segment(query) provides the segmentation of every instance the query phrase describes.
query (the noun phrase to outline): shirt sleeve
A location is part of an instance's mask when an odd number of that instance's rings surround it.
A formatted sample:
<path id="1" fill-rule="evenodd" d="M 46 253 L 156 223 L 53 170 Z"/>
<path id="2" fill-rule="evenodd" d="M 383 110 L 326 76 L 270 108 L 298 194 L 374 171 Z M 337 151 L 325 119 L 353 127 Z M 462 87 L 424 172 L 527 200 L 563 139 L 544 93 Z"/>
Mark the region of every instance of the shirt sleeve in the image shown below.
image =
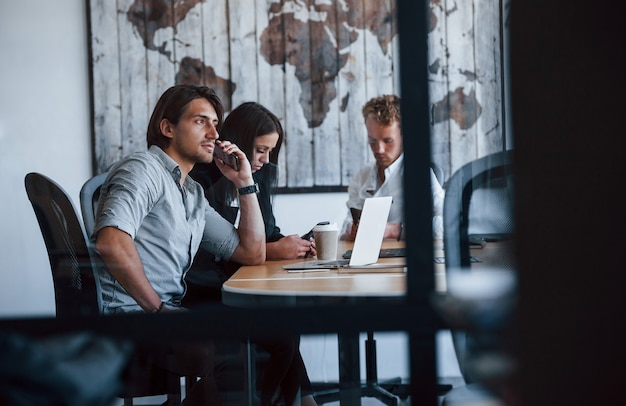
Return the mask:
<path id="1" fill-rule="evenodd" d="M 131 159 L 124 166 L 113 169 L 103 185 L 101 191 L 94 230 L 94 237 L 100 229 L 110 226 L 117 228 L 127 233 L 134 239 L 143 220 L 154 205 L 158 195 L 158 188 L 153 179 L 159 178 L 152 168 L 141 161 Z"/>
<path id="2" fill-rule="evenodd" d="M 240 242 L 236 228 L 228 221 L 219 214 L 214 208 L 207 204 L 205 211 L 205 226 L 201 243 L 201 247 L 206 250 L 215 255 L 218 260 L 229 260 Z"/>
<path id="3" fill-rule="evenodd" d="M 445 194 L 443 189 L 440 185 L 434 173 L 431 168 L 431 189 L 433 205 L 433 218 L 432 222 L 433 232 L 433 238 L 438 239 L 443 238 L 443 210 L 444 200 Z"/>
<path id="4" fill-rule="evenodd" d="M 443 210 L 444 198 L 445 194 L 436 177 L 434 173 L 431 168 L 430 174 L 431 172 L 431 189 L 433 204 L 433 216 L 440 216 L 443 214 Z"/>

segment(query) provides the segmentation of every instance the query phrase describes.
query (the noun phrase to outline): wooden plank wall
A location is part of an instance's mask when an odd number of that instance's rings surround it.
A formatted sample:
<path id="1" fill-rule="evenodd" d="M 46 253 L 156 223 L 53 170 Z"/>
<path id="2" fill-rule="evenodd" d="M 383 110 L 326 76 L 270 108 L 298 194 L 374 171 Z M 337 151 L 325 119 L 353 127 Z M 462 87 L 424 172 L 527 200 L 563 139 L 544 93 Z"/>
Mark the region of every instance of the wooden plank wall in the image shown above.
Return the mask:
<path id="1" fill-rule="evenodd" d="M 205 84 L 216 89 L 228 111 L 245 101 L 258 101 L 278 115 L 286 130 L 286 140 L 280 156 L 280 186 L 286 191 L 344 190 L 356 170 L 371 159 L 360 109 L 370 97 L 399 92 L 397 31 L 394 0 L 164 0 L 90 0 L 90 16 L 92 59 L 95 172 L 99 173 L 126 154 L 145 149 L 145 129 L 156 100 L 164 90 L 177 83 Z M 430 92 L 433 103 L 433 160 L 443 168 L 447 177 L 463 163 L 502 147 L 500 57 L 498 0 L 477 0 L 462 2 L 430 0 L 432 31 L 428 39 L 432 52 Z"/>
<path id="2" fill-rule="evenodd" d="M 432 101 L 432 160 L 444 170 L 446 179 L 464 164 L 478 158 L 505 149 L 503 107 L 503 69 L 501 53 L 503 27 L 501 23 L 501 0 L 475 0 L 469 1 L 447 0 L 430 0 L 431 30 L 429 37 L 429 53 L 430 97 Z"/>

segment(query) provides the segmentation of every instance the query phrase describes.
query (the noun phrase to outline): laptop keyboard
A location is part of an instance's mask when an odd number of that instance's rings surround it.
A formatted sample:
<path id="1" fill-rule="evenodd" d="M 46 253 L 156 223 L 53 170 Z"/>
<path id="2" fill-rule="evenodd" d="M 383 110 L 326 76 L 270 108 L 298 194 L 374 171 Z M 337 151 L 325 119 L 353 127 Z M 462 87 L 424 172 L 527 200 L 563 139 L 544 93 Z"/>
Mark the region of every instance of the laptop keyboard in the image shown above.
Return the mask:
<path id="1" fill-rule="evenodd" d="M 404 247 L 399 248 L 384 248 L 379 251 L 379 258 L 389 258 L 404 257 L 406 256 Z M 347 250 L 342 256 L 343 258 L 347 259 L 351 258 L 352 250 Z"/>

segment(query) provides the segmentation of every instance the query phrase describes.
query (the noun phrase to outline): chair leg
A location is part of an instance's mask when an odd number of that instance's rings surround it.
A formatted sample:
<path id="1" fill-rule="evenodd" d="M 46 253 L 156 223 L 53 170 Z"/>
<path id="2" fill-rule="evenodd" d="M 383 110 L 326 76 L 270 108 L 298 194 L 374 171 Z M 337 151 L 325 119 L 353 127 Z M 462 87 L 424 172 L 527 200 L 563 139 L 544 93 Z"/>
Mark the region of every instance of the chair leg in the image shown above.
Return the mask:
<path id="1" fill-rule="evenodd" d="M 256 381 L 256 351 L 248 337 L 244 350 L 244 378 L 245 386 L 244 390 L 246 394 L 246 404 L 249 406 L 255 405 Z"/>

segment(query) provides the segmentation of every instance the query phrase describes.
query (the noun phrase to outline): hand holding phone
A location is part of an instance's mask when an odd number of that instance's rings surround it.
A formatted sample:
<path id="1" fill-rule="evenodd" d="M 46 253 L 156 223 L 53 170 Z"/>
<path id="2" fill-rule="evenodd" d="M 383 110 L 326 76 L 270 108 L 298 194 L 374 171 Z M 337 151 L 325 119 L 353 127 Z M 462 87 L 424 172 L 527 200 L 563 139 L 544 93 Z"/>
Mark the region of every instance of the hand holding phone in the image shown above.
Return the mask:
<path id="1" fill-rule="evenodd" d="M 311 240 L 309 239 L 313 237 L 313 228 L 308 232 L 301 236 L 302 239 L 307 240 Z M 317 225 L 326 225 L 330 224 L 330 221 L 323 221 L 316 224 Z"/>
<path id="2" fill-rule="evenodd" d="M 240 170 L 239 159 L 236 155 L 232 154 L 228 154 L 224 151 L 220 145 L 216 144 L 215 145 L 213 153 L 214 157 L 219 159 L 225 164 L 238 171 Z"/>
<path id="3" fill-rule="evenodd" d="M 313 236 L 313 229 L 314 229 L 313 227 L 310 231 L 301 236 L 302 239 L 309 241 Z M 317 223 L 317 225 L 326 225 L 330 224 L 330 221 L 324 221 Z M 310 251 L 305 254 L 305 258 L 308 258 L 310 255 Z"/>

